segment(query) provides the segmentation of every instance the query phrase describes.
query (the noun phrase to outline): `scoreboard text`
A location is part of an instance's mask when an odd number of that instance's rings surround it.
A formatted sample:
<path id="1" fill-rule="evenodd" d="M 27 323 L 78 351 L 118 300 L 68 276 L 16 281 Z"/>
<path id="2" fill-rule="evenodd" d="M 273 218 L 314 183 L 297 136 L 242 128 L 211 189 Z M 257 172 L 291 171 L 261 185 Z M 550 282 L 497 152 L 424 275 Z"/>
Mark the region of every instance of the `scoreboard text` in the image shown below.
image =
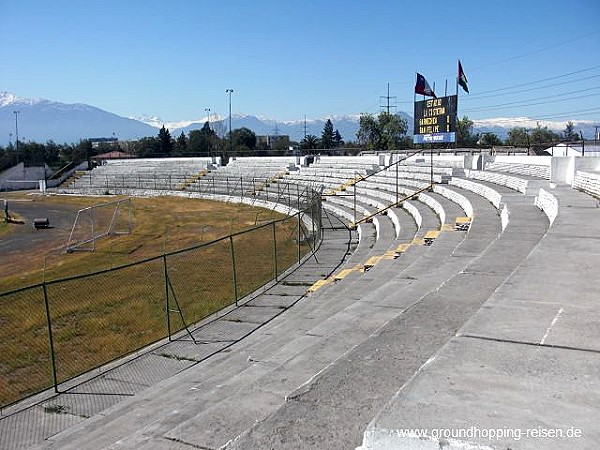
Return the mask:
<path id="1" fill-rule="evenodd" d="M 413 143 L 448 143 L 456 141 L 457 95 L 415 102 L 414 107 L 414 132 Z"/>

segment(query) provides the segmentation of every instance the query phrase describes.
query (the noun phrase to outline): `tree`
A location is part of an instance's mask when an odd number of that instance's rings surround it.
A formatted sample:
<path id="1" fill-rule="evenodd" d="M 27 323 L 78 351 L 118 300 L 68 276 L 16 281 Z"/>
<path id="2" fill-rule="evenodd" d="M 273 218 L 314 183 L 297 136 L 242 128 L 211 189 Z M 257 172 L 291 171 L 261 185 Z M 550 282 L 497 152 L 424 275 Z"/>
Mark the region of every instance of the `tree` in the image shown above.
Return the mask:
<path id="1" fill-rule="evenodd" d="M 176 140 L 175 145 L 175 152 L 179 155 L 183 155 L 187 153 L 187 139 L 183 131 L 181 133 Z"/>
<path id="2" fill-rule="evenodd" d="M 385 112 L 379 114 L 379 122 L 382 130 L 381 134 L 382 138 L 382 148 L 385 150 L 393 150 L 401 147 L 408 129 L 408 125 L 406 120 L 398 115 Z"/>
<path id="3" fill-rule="evenodd" d="M 218 138 L 207 122 L 206 121 L 202 128 L 203 129 L 190 131 L 187 145 L 189 153 L 207 156 L 213 156 L 214 145 Z"/>
<path id="4" fill-rule="evenodd" d="M 577 141 L 581 138 L 580 137 L 574 129 L 574 125 L 572 121 L 569 121 L 566 125 L 564 132 L 563 130 L 564 140 L 568 142 Z"/>
<path id="5" fill-rule="evenodd" d="M 530 144 L 529 135 L 527 129 L 520 127 L 515 127 L 508 131 L 506 143 L 512 146 L 525 148 L 529 148 Z"/>
<path id="6" fill-rule="evenodd" d="M 231 135 L 232 141 L 232 145 L 235 152 L 241 153 L 245 152 L 247 153 L 252 151 L 256 149 L 257 141 L 257 136 L 253 131 L 246 127 L 241 127 L 233 130 Z"/>
<path id="7" fill-rule="evenodd" d="M 164 155 L 170 156 L 172 152 L 173 148 L 173 144 L 171 136 L 169 130 L 163 125 L 158 134 L 158 139 L 160 146 L 160 153 Z"/>
<path id="8" fill-rule="evenodd" d="M 366 113 L 368 114 L 361 114 L 359 121 L 359 129 L 356 134 L 358 144 L 370 150 L 377 149 L 381 138 L 380 135 L 381 131 L 377 119 L 373 115 Z"/>
<path id="9" fill-rule="evenodd" d="M 331 149 L 334 145 L 334 130 L 333 125 L 330 119 L 327 119 L 326 123 L 325 123 L 321 137 L 321 147 L 325 149 Z"/>
<path id="10" fill-rule="evenodd" d="M 482 134 L 479 140 L 479 145 L 486 147 L 491 147 L 495 145 L 502 145 L 502 141 L 495 133 L 487 132 Z"/>
<path id="11" fill-rule="evenodd" d="M 138 140 L 135 144 L 133 150 L 136 155 L 142 157 L 148 157 L 155 156 L 161 153 L 161 145 L 159 139 L 154 137 L 145 137 Z"/>
<path id="12" fill-rule="evenodd" d="M 334 133 L 333 140 L 333 144 L 334 148 L 338 148 L 344 146 L 344 142 L 340 133 L 338 129 L 336 129 Z"/>
<path id="13" fill-rule="evenodd" d="M 317 136 L 310 134 L 309 134 L 304 137 L 300 143 L 301 148 L 305 150 L 310 150 L 318 148 L 319 140 Z"/>
<path id="14" fill-rule="evenodd" d="M 479 138 L 479 134 L 472 134 L 473 122 L 467 116 L 463 116 L 463 118 L 457 120 L 457 125 L 456 142 L 458 147 L 476 147 Z"/>
<path id="15" fill-rule="evenodd" d="M 560 140 L 560 135 L 548 129 L 547 126 L 542 127 L 538 122 L 537 127 L 531 131 L 531 143 L 539 145 L 550 144 Z"/>
<path id="16" fill-rule="evenodd" d="M 405 119 L 398 115 L 382 112 L 377 118 L 370 114 L 361 114 L 359 121 L 359 129 L 357 133 L 357 140 L 360 145 L 370 150 L 392 150 L 404 146 L 406 133 L 408 129 L 408 125 Z"/>

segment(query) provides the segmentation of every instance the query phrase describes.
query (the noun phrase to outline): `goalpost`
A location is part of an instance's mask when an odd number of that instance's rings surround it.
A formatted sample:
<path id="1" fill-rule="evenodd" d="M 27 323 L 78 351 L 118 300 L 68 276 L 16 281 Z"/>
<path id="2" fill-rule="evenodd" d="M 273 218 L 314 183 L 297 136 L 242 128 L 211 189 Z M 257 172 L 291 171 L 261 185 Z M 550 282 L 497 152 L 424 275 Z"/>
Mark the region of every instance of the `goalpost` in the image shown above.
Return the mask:
<path id="1" fill-rule="evenodd" d="M 132 199 L 129 197 L 124 199 L 83 208 L 78 211 L 66 246 L 66 252 L 83 251 L 95 252 L 95 243 L 97 239 L 108 236 L 131 234 L 132 228 Z"/>

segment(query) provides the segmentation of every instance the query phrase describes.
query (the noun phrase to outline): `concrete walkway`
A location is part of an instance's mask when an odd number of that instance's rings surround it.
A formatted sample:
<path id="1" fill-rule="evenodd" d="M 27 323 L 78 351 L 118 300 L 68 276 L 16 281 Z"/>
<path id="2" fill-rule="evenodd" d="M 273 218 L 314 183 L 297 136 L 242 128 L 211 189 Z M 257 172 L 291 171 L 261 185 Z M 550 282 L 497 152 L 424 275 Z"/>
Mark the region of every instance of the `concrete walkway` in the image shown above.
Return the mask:
<path id="1" fill-rule="evenodd" d="M 600 209 L 596 199 L 565 186 L 550 191 L 559 199 L 559 213 L 557 219 L 541 240 L 473 316 L 415 376 L 408 380 L 370 424 L 364 434 L 363 449 L 455 449 L 476 448 L 513 449 L 594 449 L 600 447 L 600 318 L 598 279 L 600 260 Z"/>

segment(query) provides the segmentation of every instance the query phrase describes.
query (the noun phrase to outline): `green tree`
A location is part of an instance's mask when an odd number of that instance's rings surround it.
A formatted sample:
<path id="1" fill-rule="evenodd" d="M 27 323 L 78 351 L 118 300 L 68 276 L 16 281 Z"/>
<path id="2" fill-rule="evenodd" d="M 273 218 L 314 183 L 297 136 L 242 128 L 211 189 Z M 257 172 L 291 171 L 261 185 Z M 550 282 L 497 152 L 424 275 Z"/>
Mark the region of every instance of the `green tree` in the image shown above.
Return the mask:
<path id="1" fill-rule="evenodd" d="M 308 150 L 317 149 L 319 144 L 319 140 L 317 136 L 310 134 L 309 134 L 304 137 L 300 143 L 300 147 L 305 150 Z"/>
<path id="2" fill-rule="evenodd" d="M 407 121 L 398 115 L 385 112 L 381 112 L 378 117 L 368 114 L 361 114 L 359 121 L 359 129 L 357 133 L 357 140 L 360 145 L 370 150 L 391 150 L 399 148 L 405 145 L 405 139 L 408 126 Z"/>
<path id="3" fill-rule="evenodd" d="M 158 135 L 158 139 L 160 146 L 160 153 L 167 156 L 171 156 L 173 148 L 173 144 L 171 136 L 169 130 L 163 125 L 159 131 Z"/>
<path id="4" fill-rule="evenodd" d="M 533 144 L 540 145 L 548 144 L 550 145 L 556 141 L 560 140 L 560 135 L 548 129 L 547 126 L 541 127 L 542 126 L 538 123 L 536 128 L 532 130 L 531 135 L 531 142 L 533 146 Z"/>
<path id="5" fill-rule="evenodd" d="M 530 145 L 529 136 L 527 129 L 520 127 L 515 127 L 508 131 L 506 143 L 512 146 L 524 148 L 529 148 Z"/>
<path id="6" fill-rule="evenodd" d="M 569 121 L 566 125 L 565 129 L 563 132 L 564 140 L 568 142 L 579 141 L 580 137 L 576 131 L 575 131 L 573 122 Z"/>
<path id="7" fill-rule="evenodd" d="M 156 156 L 161 153 L 161 145 L 159 139 L 154 137 L 144 137 L 135 142 L 133 148 L 134 152 L 137 156 L 144 157 L 149 157 Z"/>
<path id="8" fill-rule="evenodd" d="M 338 129 L 336 129 L 334 133 L 333 140 L 333 145 L 336 149 L 337 148 L 344 146 L 344 141 Z"/>
<path id="9" fill-rule="evenodd" d="M 232 145 L 234 152 L 241 153 L 247 153 L 251 152 L 255 150 L 257 145 L 257 136 L 253 131 L 246 127 L 240 127 L 242 128 L 234 129 L 231 133 L 232 141 Z"/>
<path id="10" fill-rule="evenodd" d="M 321 139 L 321 147 L 325 149 L 331 149 L 334 145 L 334 130 L 333 125 L 330 119 L 327 119 L 322 132 Z"/>
<path id="11" fill-rule="evenodd" d="M 496 145 L 502 145 L 502 141 L 495 133 L 487 132 L 482 134 L 479 140 L 479 145 L 485 147 L 491 147 Z"/>
<path id="12" fill-rule="evenodd" d="M 213 156 L 214 144 L 218 138 L 207 122 L 204 125 L 200 130 L 193 130 L 189 132 L 187 147 L 188 145 L 188 152 L 193 154 L 207 156 Z"/>
<path id="13" fill-rule="evenodd" d="M 463 147 L 472 148 L 476 147 L 479 138 L 479 134 L 473 134 L 473 122 L 467 116 L 463 116 L 463 118 L 457 120 L 457 124 L 456 141 L 458 147 Z"/>
<path id="14" fill-rule="evenodd" d="M 181 133 L 176 140 L 174 149 L 176 154 L 181 155 L 185 155 L 187 152 L 187 139 L 183 131 Z"/>

